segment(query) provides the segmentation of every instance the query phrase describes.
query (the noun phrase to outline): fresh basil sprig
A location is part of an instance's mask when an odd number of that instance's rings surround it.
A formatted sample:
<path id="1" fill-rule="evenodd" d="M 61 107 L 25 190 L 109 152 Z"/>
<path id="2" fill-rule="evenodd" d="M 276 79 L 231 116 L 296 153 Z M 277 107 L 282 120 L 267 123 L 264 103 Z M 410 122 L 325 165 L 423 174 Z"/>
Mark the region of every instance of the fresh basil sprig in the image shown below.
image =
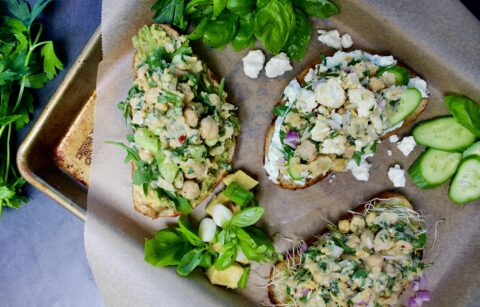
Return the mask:
<path id="1" fill-rule="evenodd" d="M 55 54 L 53 41 L 41 41 L 43 26 L 34 21 L 52 0 L 38 0 L 31 10 L 26 0 L 4 0 L 0 6 L 7 9 L 0 21 L 0 145 L 0 218 L 4 206 L 12 208 L 19 208 L 29 200 L 22 193 L 23 186 L 26 182 L 19 174 L 14 163 L 13 151 L 12 147 L 14 143 L 14 132 L 27 124 L 34 109 L 33 98 L 30 89 L 43 88 L 48 80 L 53 79 L 58 72 L 63 69 L 63 65 Z"/>
<path id="2" fill-rule="evenodd" d="M 193 31 L 188 38 L 195 40 L 200 38 L 211 47 L 220 49 L 231 43 L 234 50 L 239 51 L 249 46 L 253 46 L 258 39 L 270 53 L 276 54 L 285 51 L 291 59 L 302 60 L 306 54 L 312 34 L 312 29 L 308 17 L 313 16 L 321 18 L 327 18 L 339 13 L 338 7 L 332 2 L 328 0 L 198 0 L 185 0 L 181 1 L 167 0 L 157 0 L 152 9 L 155 13 L 154 21 L 169 23 L 184 31 L 188 22 L 193 26 Z M 183 5 L 183 10 L 179 7 Z"/>

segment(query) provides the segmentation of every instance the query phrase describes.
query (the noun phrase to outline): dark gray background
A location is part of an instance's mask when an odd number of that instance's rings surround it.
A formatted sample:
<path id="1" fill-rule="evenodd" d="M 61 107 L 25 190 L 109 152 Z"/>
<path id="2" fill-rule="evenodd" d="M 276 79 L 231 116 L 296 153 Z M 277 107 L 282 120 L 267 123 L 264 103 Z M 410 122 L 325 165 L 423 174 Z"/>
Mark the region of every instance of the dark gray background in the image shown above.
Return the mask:
<path id="1" fill-rule="evenodd" d="M 26 191 L 30 199 L 30 204 L 16 210 L 4 209 L 3 217 L 0 221 L 0 306 L 101 306 L 102 302 L 86 260 L 83 239 L 83 222 L 50 199 L 28 185 Z M 49 5 L 40 19 L 46 29 L 44 38 L 54 40 L 57 52 L 65 65 L 65 70 L 43 89 L 37 91 L 37 107 L 34 117 L 35 119 L 89 38 L 100 23 L 101 0 L 55 0 Z M 474 3 L 478 4 L 478 0 L 464 0 L 463 2 L 479 17 L 479 12 Z M 25 135 L 30 126 L 19 132 L 19 140 Z M 436 0 L 429 0 L 433 5 Z"/>

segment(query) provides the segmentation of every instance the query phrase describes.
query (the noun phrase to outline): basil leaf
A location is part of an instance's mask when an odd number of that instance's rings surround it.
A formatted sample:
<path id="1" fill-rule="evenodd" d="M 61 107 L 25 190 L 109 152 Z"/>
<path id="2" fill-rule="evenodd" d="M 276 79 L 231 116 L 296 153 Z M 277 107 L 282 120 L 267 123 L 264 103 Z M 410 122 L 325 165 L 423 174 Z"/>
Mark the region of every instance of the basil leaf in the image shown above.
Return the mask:
<path id="1" fill-rule="evenodd" d="M 192 231 L 191 227 L 192 227 L 190 222 L 187 216 L 183 215 L 178 219 L 178 223 L 179 229 L 190 243 L 191 244 L 195 246 L 199 246 L 203 245 L 203 241 L 199 238 L 199 236 Z"/>
<path id="2" fill-rule="evenodd" d="M 296 8 L 294 9 L 295 15 L 295 24 L 294 31 L 291 32 L 289 39 L 286 45 L 285 51 L 290 58 L 296 60 L 302 60 L 305 56 L 307 52 L 309 43 L 312 35 L 312 30 L 310 22 L 307 16 L 303 12 L 302 10 Z"/>
<path id="3" fill-rule="evenodd" d="M 182 30 L 185 30 L 188 24 L 186 20 L 185 22 L 184 16 L 185 0 L 158 0 L 152 5 L 151 10 L 155 12 L 152 20 L 156 23 L 166 23 L 171 24 L 176 27 Z"/>
<path id="4" fill-rule="evenodd" d="M 207 269 L 213 265 L 214 256 L 210 253 L 206 253 L 202 254 L 201 262 L 200 262 L 199 266 L 203 268 Z"/>
<path id="5" fill-rule="evenodd" d="M 181 259 L 177 266 L 176 272 L 180 275 L 182 276 L 186 276 L 190 274 L 197 266 L 199 266 L 202 260 L 202 256 L 203 250 L 201 249 L 193 249 L 184 255 Z"/>
<path id="6" fill-rule="evenodd" d="M 153 239 L 147 240 L 145 242 L 144 251 L 145 253 L 144 260 L 154 266 L 168 266 L 177 265 L 185 254 L 191 249 L 191 246 L 184 236 L 176 229 L 172 228 L 169 228 L 158 231 Z"/>
<path id="7" fill-rule="evenodd" d="M 242 289 L 246 287 L 248 280 L 251 268 L 250 266 L 246 266 L 245 268 L 244 266 L 244 270 L 240 279 L 238 283 L 238 288 Z"/>
<path id="8" fill-rule="evenodd" d="M 234 37 L 237 31 L 238 25 L 238 17 L 232 13 L 228 12 L 223 12 L 217 19 L 210 21 L 206 28 L 203 39 L 205 43 L 209 46 L 213 48 L 221 48 L 228 44 Z"/>
<path id="9" fill-rule="evenodd" d="M 232 242 L 227 242 L 229 243 L 224 244 L 215 263 L 215 268 L 220 271 L 224 270 L 231 266 L 235 259 L 236 258 L 237 250 L 236 244 Z"/>
<path id="10" fill-rule="evenodd" d="M 215 18 L 221 14 L 224 10 L 227 4 L 227 0 L 213 0 L 213 18 Z"/>
<path id="11" fill-rule="evenodd" d="M 232 225 L 240 227 L 246 227 L 255 224 L 262 216 L 265 210 L 264 208 L 260 207 L 251 207 L 242 210 L 234 215 L 230 221 L 230 225 Z"/>
<path id="12" fill-rule="evenodd" d="M 262 7 L 255 13 L 254 29 L 254 33 L 257 38 L 265 47 L 268 51 L 274 54 L 278 54 L 287 42 L 289 37 L 290 31 L 294 24 L 294 17 L 292 3 L 288 0 L 271 0 L 265 4 L 261 3 Z M 259 8 L 259 2 L 263 1 L 257 1 L 257 8 Z"/>
<path id="13" fill-rule="evenodd" d="M 236 52 L 245 48 L 249 45 L 255 42 L 255 39 L 253 31 L 253 23 L 254 19 L 252 14 L 249 14 L 243 18 L 240 18 L 239 29 L 236 35 L 231 42 L 233 48 Z"/>
<path id="14" fill-rule="evenodd" d="M 464 96 L 453 95 L 445 96 L 445 102 L 447 107 L 449 111 L 454 117 L 457 122 L 469 130 L 477 136 L 480 136 L 480 105 L 476 103 L 470 99 Z"/>
<path id="15" fill-rule="evenodd" d="M 210 20 L 208 17 L 203 17 L 193 32 L 189 34 L 188 38 L 192 40 L 196 40 L 201 38 L 203 37 L 206 30 L 206 28 Z"/>
<path id="16" fill-rule="evenodd" d="M 328 0 L 292 0 L 294 6 L 303 9 L 308 16 L 315 16 L 321 18 L 327 18 L 334 15 L 338 14 L 339 10 L 337 6 L 332 2 Z"/>
<path id="17" fill-rule="evenodd" d="M 273 252 L 276 252 L 272 242 L 270 238 L 263 230 L 255 226 L 245 227 L 244 229 L 250 236 L 255 242 L 258 246 L 264 245 L 268 248 L 267 249 Z"/>
<path id="18" fill-rule="evenodd" d="M 256 0 L 228 0 L 227 3 L 227 9 L 231 11 L 239 16 L 243 16 L 255 10 L 255 6 Z"/>

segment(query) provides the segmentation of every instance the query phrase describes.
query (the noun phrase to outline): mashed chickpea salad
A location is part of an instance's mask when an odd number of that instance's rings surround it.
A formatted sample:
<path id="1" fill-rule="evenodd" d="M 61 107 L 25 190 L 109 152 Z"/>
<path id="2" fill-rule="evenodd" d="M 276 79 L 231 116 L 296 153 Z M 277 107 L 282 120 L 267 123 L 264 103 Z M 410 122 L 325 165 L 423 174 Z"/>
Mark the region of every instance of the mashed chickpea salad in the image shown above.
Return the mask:
<path id="1" fill-rule="evenodd" d="M 295 79 L 288 85 L 283 94 L 283 103 L 274 109 L 276 117 L 272 139 L 265 157 L 265 168 L 271 180 L 277 183 L 280 181 L 304 184 L 313 178 L 321 177 L 331 171 L 340 172 L 350 170 L 358 180 L 368 180 L 368 171 L 369 165 L 365 158 L 373 155 L 377 142 L 388 132 L 402 126 L 405 119 L 416 111 L 423 99 L 429 96 L 425 81 L 418 77 L 411 77 L 408 70 L 398 65 L 396 60 L 391 56 L 378 56 L 358 50 L 346 53 L 341 51 L 330 57 L 322 57 L 322 62 L 310 70 L 301 84 Z"/>
<path id="2" fill-rule="evenodd" d="M 194 206 L 208 194 L 220 175 L 230 169 L 235 143 L 235 137 L 239 132 L 239 123 L 235 112 L 236 106 L 227 102 L 227 95 L 224 90 L 224 79 L 217 83 L 203 61 L 193 54 L 186 36 L 172 36 L 159 25 L 153 25 L 142 28 L 133 41 L 136 52 L 134 63 L 135 79 L 127 99 L 119 105 L 128 123 L 132 128 L 135 134 L 128 136 L 130 154 L 132 152 L 134 163 L 133 184 L 142 186 L 145 194 L 155 191 L 160 199 L 160 204 L 175 208 L 180 211 L 186 203 Z"/>
<path id="3" fill-rule="evenodd" d="M 374 307 L 399 305 L 399 295 L 413 282 L 417 282 L 422 278 L 423 270 L 426 266 L 421 260 L 424 247 L 426 243 L 426 233 L 422 217 L 412 209 L 403 205 L 398 198 L 377 199 L 367 203 L 363 212 L 354 214 L 350 219 L 341 220 L 337 225 L 329 224 L 329 232 L 320 237 L 310 246 L 303 246 L 287 259 L 283 267 L 278 267 L 273 273 L 271 284 L 274 288 L 275 295 L 287 306 L 363 306 Z"/>

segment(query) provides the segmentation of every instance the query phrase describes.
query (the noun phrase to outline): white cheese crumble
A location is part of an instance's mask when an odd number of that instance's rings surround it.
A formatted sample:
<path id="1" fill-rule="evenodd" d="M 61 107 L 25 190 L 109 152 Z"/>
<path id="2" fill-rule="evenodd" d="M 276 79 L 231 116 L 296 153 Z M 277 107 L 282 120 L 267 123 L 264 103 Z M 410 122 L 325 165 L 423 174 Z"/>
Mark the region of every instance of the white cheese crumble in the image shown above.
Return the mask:
<path id="1" fill-rule="evenodd" d="M 265 56 L 261 50 L 252 50 L 242 59 L 244 68 L 244 72 L 249 78 L 256 79 L 263 68 L 265 63 Z"/>
<path id="2" fill-rule="evenodd" d="M 287 53 L 281 53 L 271 58 L 268 62 L 265 67 L 267 77 L 271 78 L 275 78 L 284 74 L 288 71 L 292 70 L 293 68 L 290 63 L 290 61 L 286 54 Z"/>
<path id="3" fill-rule="evenodd" d="M 319 41 L 327 46 L 334 48 L 338 50 L 342 49 L 346 49 L 350 48 L 353 44 L 353 40 L 349 34 L 345 34 L 341 36 L 338 30 L 331 30 L 329 31 L 320 29 L 318 32 L 319 35 L 318 38 Z"/>
<path id="4" fill-rule="evenodd" d="M 322 105 L 331 108 L 338 108 L 342 106 L 345 102 L 345 92 L 340 83 L 336 78 L 331 78 L 326 81 L 328 82 L 319 83 L 314 89 L 316 101 Z"/>
<path id="5" fill-rule="evenodd" d="M 349 48 L 353 45 L 353 41 L 350 35 L 348 34 L 344 34 L 341 39 L 342 46 L 344 49 L 348 49 Z"/>
<path id="6" fill-rule="evenodd" d="M 370 114 L 377 106 L 377 102 L 376 102 L 374 93 L 364 88 L 359 88 L 353 89 L 348 90 L 348 95 L 350 102 L 356 105 L 358 109 L 358 114 L 360 118 L 368 118 Z"/>
<path id="7" fill-rule="evenodd" d="M 423 98 L 427 98 L 429 95 L 429 91 L 428 91 L 426 82 L 422 79 L 418 77 L 414 77 L 409 79 L 408 88 L 413 88 L 411 87 L 418 89 L 421 93 Z"/>
<path id="8" fill-rule="evenodd" d="M 393 136 L 392 134 L 389 138 L 389 140 L 391 143 L 395 143 L 399 141 L 399 137 L 395 134 Z"/>
<path id="9" fill-rule="evenodd" d="M 405 156 L 409 156 L 410 153 L 415 149 L 416 145 L 416 143 L 413 136 L 407 136 L 409 137 L 404 137 L 401 141 L 397 143 L 397 147 Z"/>
<path id="10" fill-rule="evenodd" d="M 352 175 L 358 180 L 361 181 L 368 181 L 369 179 L 369 170 L 371 166 L 370 162 L 369 164 L 364 158 L 358 166 L 357 163 L 352 159 L 347 163 L 347 167 L 346 168 L 351 171 Z"/>
<path id="11" fill-rule="evenodd" d="M 397 164 L 393 167 L 390 167 L 389 171 L 388 169 L 388 176 L 389 180 L 393 183 L 394 187 L 405 187 L 406 180 L 405 177 L 405 171 L 400 167 L 401 166 Z"/>
<path id="12" fill-rule="evenodd" d="M 339 50 L 342 49 L 342 41 L 339 33 L 338 30 L 332 30 L 328 31 L 324 30 L 318 30 L 318 35 L 319 33 L 318 39 L 320 42 L 328 46 Z"/>

